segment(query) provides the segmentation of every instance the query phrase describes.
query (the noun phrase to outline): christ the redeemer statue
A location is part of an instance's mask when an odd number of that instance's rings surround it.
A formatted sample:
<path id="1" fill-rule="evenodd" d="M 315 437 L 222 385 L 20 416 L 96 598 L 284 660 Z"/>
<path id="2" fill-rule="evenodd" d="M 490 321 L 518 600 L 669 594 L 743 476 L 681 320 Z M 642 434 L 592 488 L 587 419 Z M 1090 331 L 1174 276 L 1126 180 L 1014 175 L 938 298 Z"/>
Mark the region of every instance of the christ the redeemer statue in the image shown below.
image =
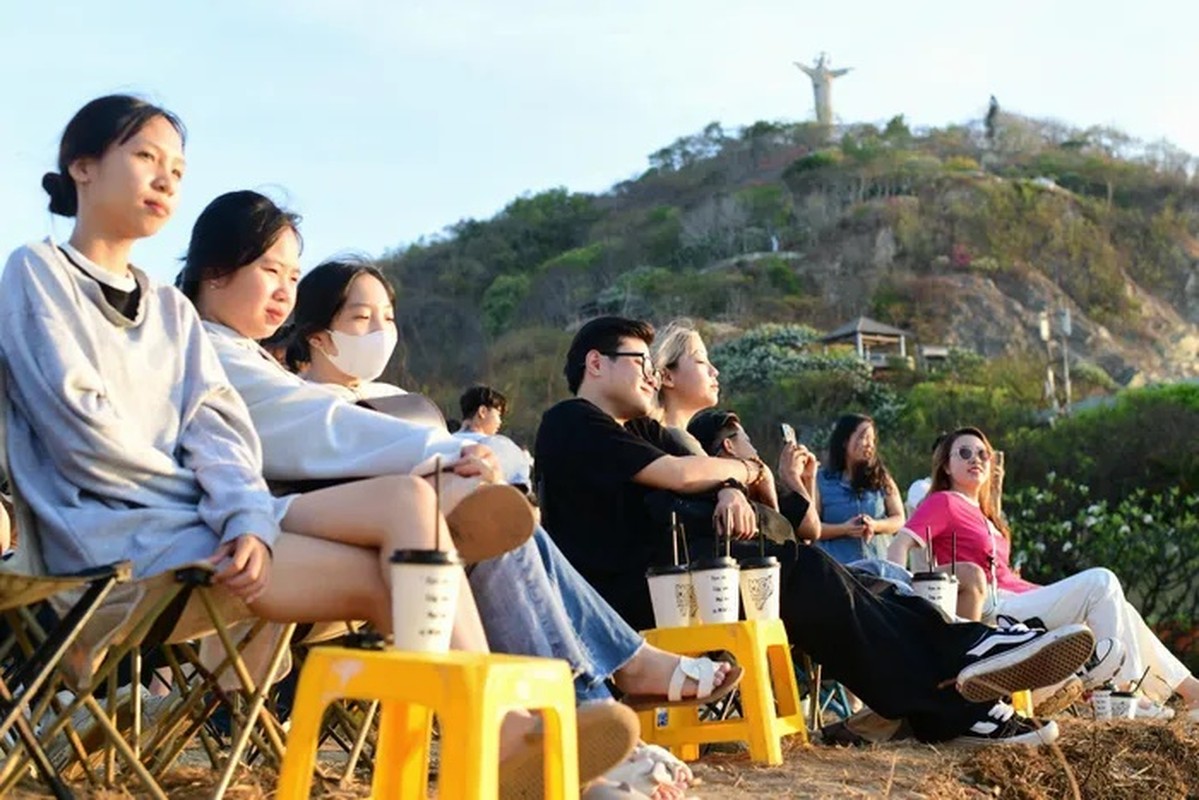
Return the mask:
<path id="1" fill-rule="evenodd" d="M 850 68 L 833 70 L 828 67 L 829 62 L 825 53 L 821 53 L 814 67 L 810 67 L 798 62 L 794 62 L 797 67 L 809 76 L 811 80 L 815 99 L 816 114 L 818 123 L 823 126 L 832 127 L 833 119 L 831 100 L 831 88 L 832 80 L 849 72 Z"/>

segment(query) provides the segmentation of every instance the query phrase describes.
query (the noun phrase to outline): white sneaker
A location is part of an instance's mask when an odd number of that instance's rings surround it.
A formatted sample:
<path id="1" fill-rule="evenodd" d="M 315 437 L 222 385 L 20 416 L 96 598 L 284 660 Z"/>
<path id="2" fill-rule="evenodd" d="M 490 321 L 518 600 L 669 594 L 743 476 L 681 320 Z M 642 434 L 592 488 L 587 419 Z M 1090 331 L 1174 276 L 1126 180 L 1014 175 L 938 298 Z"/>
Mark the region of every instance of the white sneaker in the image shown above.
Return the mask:
<path id="1" fill-rule="evenodd" d="M 1170 720 L 1174 718 L 1176 712 L 1172 709 L 1147 697 L 1139 697 L 1136 710 L 1136 719 Z"/>
<path id="2" fill-rule="evenodd" d="M 1125 647 L 1119 640 L 1112 638 L 1104 638 L 1097 641 L 1093 653 L 1078 673 L 1083 682 L 1084 688 L 1089 691 L 1099 687 L 1112 680 L 1118 673 L 1125 661 L 1126 653 Z"/>
<path id="3" fill-rule="evenodd" d="M 1003 702 L 997 702 L 989 711 L 960 736 L 954 739 L 954 743 L 972 746 L 981 746 L 995 744 L 1013 744 L 1034 745 L 1051 744 L 1059 737 L 1059 730 L 1055 721 L 1044 722 L 1015 715 L 1013 707 Z"/>

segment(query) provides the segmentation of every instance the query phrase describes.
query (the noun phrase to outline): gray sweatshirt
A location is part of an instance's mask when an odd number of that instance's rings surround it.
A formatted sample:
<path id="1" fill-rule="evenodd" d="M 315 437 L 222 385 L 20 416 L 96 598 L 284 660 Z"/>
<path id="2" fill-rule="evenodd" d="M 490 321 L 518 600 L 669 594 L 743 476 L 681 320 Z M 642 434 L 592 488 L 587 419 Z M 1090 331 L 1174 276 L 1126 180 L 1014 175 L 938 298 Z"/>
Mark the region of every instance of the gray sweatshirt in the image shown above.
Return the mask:
<path id="1" fill-rule="evenodd" d="M 370 477 L 431 471 L 433 457 L 440 454 L 447 465 L 457 460 L 464 444 L 444 431 L 395 418 L 352 404 L 330 391 L 287 371 L 254 341 L 225 326 L 205 320 L 205 324 L 231 382 L 244 399 L 263 446 L 265 476 L 272 481 Z"/>
<path id="2" fill-rule="evenodd" d="M 133 561 L 136 576 L 145 576 L 212 555 L 219 543 L 250 533 L 273 545 L 289 501 L 270 498 L 261 474 L 261 449 L 244 403 L 228 380 L 191 304 L 173 288 L 154 286 L 141 271 L 132 270 L 142 294 L 134 320 L 126 319 L 106 302 L 98 283 L 68 262 L 50 241 L 20 247 L 10 257 L 0 283 L 0 366 L 7 371 L 8 406 L 7 425 L 8 452 L 14 485 L 37 519 L 44 560 L 51 572 L 68 572 L 122 560 Z"/>

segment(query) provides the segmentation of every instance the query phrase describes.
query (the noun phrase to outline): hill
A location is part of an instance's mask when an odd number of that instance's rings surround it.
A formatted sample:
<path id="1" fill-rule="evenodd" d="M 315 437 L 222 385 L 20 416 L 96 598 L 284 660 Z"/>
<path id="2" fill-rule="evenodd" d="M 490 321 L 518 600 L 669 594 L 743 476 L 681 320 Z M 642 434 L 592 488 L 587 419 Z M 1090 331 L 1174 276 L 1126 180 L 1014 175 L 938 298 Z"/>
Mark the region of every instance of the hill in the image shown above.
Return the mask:
<path id="1" fill-rule="evenodd" d="M 825 331 L 861 313 L 914 332 L 920 342 L 961 348 L 985 357 L 1045 358 L 1038 334 L 1039 314 L 1065 307 L 1072 312 L 1071 358 L 1079 372 L 1110 388 L 1199 376 L 1199 188 L 1191 176 L 1192 158 L 1166 143 L 1142 144 L 1105 127 L 1078 131 L 1050 122 L 1002 114 L 991 137 L 979 125 L 911 131 L 900 116 L 883 126 L 853 125 L 838 132 L 833 143 L 817 125 L 761 122 L 731 132 L 715 123 L 650 155 L 645 173 L 594 196 L 555 189 L 515 199 L 491 220 L 461 220 L 436 237 L 386 255 L 383 265 L 401 290 L 399 315 L 406 344 L 406 382 L 445 400 L 469 380 L 494 380 L 539 409 L 563 395 L 559 359 L 571 326 L 599 312 L 644 316 L 658 323 L 679 315 L 703 318 L 732 333 L 765 322 L 800 323 Z"/>

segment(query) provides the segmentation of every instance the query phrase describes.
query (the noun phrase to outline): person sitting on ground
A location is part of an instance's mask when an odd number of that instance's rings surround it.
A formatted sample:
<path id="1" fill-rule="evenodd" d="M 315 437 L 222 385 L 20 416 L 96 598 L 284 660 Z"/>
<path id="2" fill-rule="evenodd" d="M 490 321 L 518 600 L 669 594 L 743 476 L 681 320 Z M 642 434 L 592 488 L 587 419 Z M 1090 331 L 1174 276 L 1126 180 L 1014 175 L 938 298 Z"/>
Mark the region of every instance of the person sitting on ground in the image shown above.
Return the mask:
<path id="1" fill-rule="evenodd" d="M 511 484 L 531 489 L 531 463 L 524 450 L 509 438 L 498 434 L 508 407 L 507 398 L 499 391 L 489 386 L 476 385 L 467 389 L 458 400 L 462 418 L 460 426 L 453 436 L 487 445 L 495 452 L 505 472 L 505 479 Z"/>
<path id="2" fill-rule="evenodd" d="M 905 520 L 899 491 L 877 451 L 877 432 L 873 419 L 863 414 L 844 414 L 835 422 L 828 448 L 828 459 L 817 475 L 822 536 L 817 545 L 840 563 L 847 564 L 864 559 L 886 559 L 886 545 L 882 539 L 897 531 Z"/>
<path id="3" fill-rule="evenodd" d="M 931 491 L 891 545 L 890 556 L 898 563 L 904 563 L 911 549 L 924 547 L 929 541 L 939 560 L 949 561 L 955 532 L 957 557 L 985 568 L 991 579 L 995 615 L 1023 620 L 1036 619 L 1048 627 L 1085 622 L 1101 642 L 1083 677 L 1084 685 L 1091 689 L 1113 677 L 1121 687 L 1128 687 L 1149 672 L 1139 687 L 1149 701 L 1140 705 L 1141 716 L 1167 716 L 1173 712 L 1160 706 L 1175 692 L 1183 698 L 1192 719 L 1199 720 L 1199 682 L 1150 630 L 1137 610 L 1126 600 L 1118 577 L 1106 568 L 1092 568 L 1043 587 L 1017 576 L 1010 567 L 1011 533 L 996 509 L 997 493 L 994 489 L 1000 477 L 992 466 L 994 450 L 981 430 L 965 426 L 945 438 L 934 452 Z"/>
<path id="4" fill-rule="evenodd" d="M 578 569 L 638 627 L 654 624 L 644 575 L 649 566 L 671 563 L 671 536 L 650 517 L 643 499 L 648 491 L 663 490 L 687 494 L 720 490 L 736 508 L 730 528 L 736 533 L 747 518 L 743 480 L 752 483 L 760 471 L 752 461 L 691 455 L 667 439 L 662 425 L 649 417 L 657 387 L 655 368 L 649 353 L 654 331 L 648 323 L 616 317 L 599 317 L 580 327 L 569 348 L 564 371 L 572 397 L 544 412 L 533 451 L 547 529 Z M 908 718 L 916 735 L 927 742 L 957 738 L 973 742 L 1041 743 L 1057 736 L 1057 728 L 1022 719 L 996 699 L 1029 683 L 1050 684 L 1064 679 L 1090 655 L 1094 639 L 1085 626 L 1049 633 L 1018 626 L 997 630 L 975 623 L 948 624 L 927 601 L 886 592 L 876 596 L 817 548 L 798 547 L 794 593 L 783 599 L 791 643 L 822 663 L 832 678 L 839 680 L 880 713 L 893 719 Z M 942 686 L 954 674 L 958 691 Z"/>
<path id="5" fill-rule="evenodd" d="M 262 441 L 265 473 L 269 480 L 321 480 L 353 486 L 363 477 L 407 474 L 420 459 L 418 434 L 491 456 L 488 449 L 454 439 L 438 423 L 408 422 L 343 400 L 344 385 L 313 383 L 325 374 L 325 350 L 351 354 L 352 369 L 338 368 L 378 390 L 377 378 L 392 354 L 389 349 L 367 344 L 375 332 L 394 327 L 391 295 L 381 273 L 360 263 L 322 267 L 316 280 L 303 284 L 304 304 L 295 303 L 298 245 L 294 217 L 257 192 L 239 191 L 217 197 L 197 218 L 179 285 L 196 304 L 229 379 L 245 402 Z M 531 539 L 505 555 L 474 564 L 469 577 L 491 649 L 502 652 L 562 658 L 571 663 L 579 702 L 612 699 L 604 683 L 609 679 L 636 704 L 691 703 L 722 696 L 735 688 L 741 671 L 708 659 L 689 659 L 654 648 L 627 626 L 575 572 L 542 530 L 536 529 Z M 304 339 L 312 359 L 307 381 L 289 372 L 266 355 L 254 340 L 270 335 L 294 309 L 295 335 Z M 347 319 L 346 309 L 368 309 L 369 322 Z M 321 286 L 333 295 L 319 301 L 308 293 Z M 343 335 L 326 337 L 331 325 Z M 530 514 L 526 499 L 513 492 Z"/>
<path id="6" fill-rule="evenodd" d="M 703 338 L 688 319 L 671 321 L 655 339 L 650 352 L 655 364 L 662 364 L 657 397 L 657 418 L 664 425 L 666 435 L 678 446 L 695 455 L 713 455 L 689 432 L 688 425 L 697 413 L 715 406 L 719 399 L 719 370 L 711 363 Z M 815 459 L 805 446 L 795 444 L 785 446 L 779 460 L 779 480 L 765 467 L 755 450 L 750 458 L 763 468 L 763 477 L 749 488 L 757 525 L 775 541 L 784 541 L 774 530 L 771 510 L 777 511 L 789 522 L 788 541 L 819 539 L 819 520 L 813 504 L 814 486 L 800 477 L 806 468 L 811 468 Z M 711 525 L 702 525 L 705 535 L 711 535 Z"/>
<path id="7" fill-rule="evenodd" d="M 462 415 L 462 420 L 459 433 L 487 437 L 495 436 L 499 431 L 502 424 L 503 417 L 507 412 L 508 405 L 507 398 L 496 389 L 483 385 L 476 385 L 467 389 L 459 399 L 459 404 Z"/>
<path id="8" fill-rule="evenodd" d="M 93 99 L 72 118 L 62 137 L 57 171 L 43 178 L 53 213 L 77 219 L 68 243 L 45 241 L 19 247 L 10 257 L 0 282 L 0 365 L 6 374 L 8 455 L 14 483 L 37 524 L 42 556 L 51 573 L 70 573 L 128 560 L 137 579 L 203 560 L 217 566 L 215 581 L 260 618 L 282 622 L 368 620 L 382 632 L 391 631 L 388 555 L 395 549 L 431 549 L 441 529 L 443 546 L 452 546 L 429 485 L 402 474 L 298 496 L 272 497 L 262 477 L 261 447 L 243 401 L 230 384 L 194 309 L 174 288 L 157 286 L 128 260 L 135 241 L 154 235 L 173 214 L 184 169 L 183 126 L 172 113 L 125 94 Z M 502 723 L 501 750 L 508 786 L 535 782 L 537 720 L 526 711 L 514 710 Z M 453 634 L 456 648 L 485 652 L 489 648 L 469 591 L 463 591 Z M 287 280 L 291 261 L 282 258 L 263 267 Z"/>
<path id="9" fill-rule="evenodd" d="M 821 528 L 813 500 L 818 463 L 814 455 L 801 445 L 789 443 L 784 446 L 779 459 L 779 482 L 790 491 L 778 500 L 774 480 L 769 479 L 758 482 L 762 492 L 755 495 L 754 487 L 750 487 L 750 497 L 757 500 L 773 501 L 784 512 L 800 540 L 809 542 L 819 539 Z M 753 442 L 735 413 L 714 408 L 704 410 L 692 416 L 687 431 L 701 446 L 703 454 L 715 457 L 761 461 Z"/>

